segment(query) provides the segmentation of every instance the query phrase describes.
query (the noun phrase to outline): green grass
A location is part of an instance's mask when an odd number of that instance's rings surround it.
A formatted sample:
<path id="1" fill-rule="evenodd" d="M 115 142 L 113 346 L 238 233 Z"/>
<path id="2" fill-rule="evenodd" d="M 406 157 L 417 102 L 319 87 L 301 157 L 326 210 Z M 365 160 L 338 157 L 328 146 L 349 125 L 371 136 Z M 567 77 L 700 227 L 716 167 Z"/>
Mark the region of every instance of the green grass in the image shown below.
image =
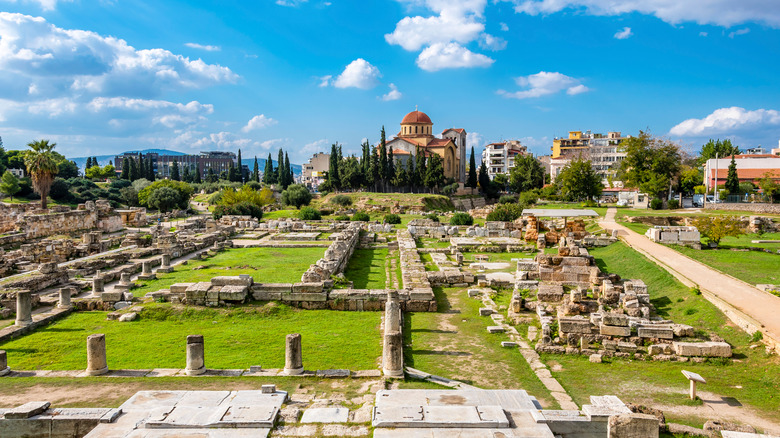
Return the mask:
<path id="1" fill-rule="evenodd" d="M 697 250 L 677 245 L 670 245 L 670 247 L 683 254 L 715 269 L 751 284 L 780 284 L 780 255 L 756 251 L 734 251 L 727 249 L 709 249 Z"/>
<path id="2" fill-rule="evenodd" d="M 592 210 L 598 214 L 599 216 L 604 217 L 608 208 L 609 207 L 582 207 L 580 203 L 549 203 L 545 204 L 538 204 L 527 208 L 536 209 L 587 209 Z"/>
<path id="3" fill-rule="evenodd" d="M 373 248 L 371 249 L 356 249 L 350 259 L 344 274 L 347 280 L 353 281 L 354 288 L 359 289 L 384 289 L 386 282 L 385 264 L 388 254 L 388 248 Z"/>
<path id="4" fill-rule="evenodd" d="M 737 237 L 728 236 L 723 238 L 720 242 L 719 247 L 723 249 L 734 248 L 744 248 L 751 247 L 780 250 L 780 243 L 753 243 L 752 240 L 776 240 L 780 241 L 780 233 L 766 233 L 760 236 L 754 233 L 747 233 L 749 234 L 744 234 Z"/>
<path id="5" fill-rule="evenodd" d="M 212 257 L 205 260 L 190 260 L 187 265 L 176 265 L 174 272 L 166 274 L 157 274 L 158 279 L 147 281 L 138 281 L 139 287 L 131 290 L 134 295 L 140 297 L 149 292 L 167 288 L 176 283 L 209 281 L 214 276 L 233 276 L 243 274 L 251 274 L 257 283 L 290 283 L 299 282 L 303 273 L 324 254 L 324 248 L 314 248 L 235 248 L 225 250 Z M 195 269 L 201 266 L 207 266 L 203 269 Z"/>
<path id="6" fill-rule="evenodd" d="M 437 249 L 448 248 L 450 247 L 450 240 L 440 241 L 439 239 L 431 238 L 419 238 L 415 239 L 417 248 L 433 248 Z"/>
<path id="7" fill-rule="evenodd" d="M 717 308 L 700 295 L 695 295 L 667 272 L 640 254 L 620 242 L 603 248 L 595 248 L 590 251 L 603 271 L 618 274 L 625 279 L 640 278 L 647 284 L 652 301 L 659 314 L 678 323 L 688 324 L 706 333 L 715 332 L 732 345 L 735 361 L 724 364 L 715 361 L 701 364 L 672 362 L 653 362 L 613 359 L 599 365 L 590 364 L 587 357 L 563 355 L 542 355 L 545 363 L 557 362 L 564 369 L 552 373 L 578 404 L 587 403 L 589 395 L 618 394 L 623 401 L 650 404 L 685 404 L 688 382 L 679 371 L 684 369 L 698 373 L 708 380 L 702 389 L 726 397 L 734 397 L 742 404 L 753 408 L 765 418 L 775 418 L 780 406 L 777 390 L 780 385 L 780 357 L 767 355 L 763 347 L 748 349 L 750 336 L 730 322 Z M 680 417 L 672 411 L 666 411 L 669 421 L 688 421 L 688 417 Z"/>
<path id="8" fill-rule="evenodd" d="M 266 368 L 279 368 L 284 367 L 285 335 L 299 332 L 302 336 L 304 367 L 311 370 L 335 368 L 357 369 L 376 369 L 381 352 L 381 343 L 379 330 L 380 312 L 344 312 L 325 310 L 302 310 L 271 302 L 262 307 L 240 307 L 227 310 L 200 308 L 175 308 L 167 304 L 150 305 L 143 310 L 138 320 L 133 322 L 107 321 L 105 312 L 79 312 L 49 326 L 39 329 L 31 334 L 3 344 L 1 348 L 7 351 L 9 361 L 15 369 L 39 369 L 72 370 L 86 368 L 86 336 L 96 333 L 105 333 L 109 368 L 117 369 L 183 368 L 185 364 L 185 343 L 187 335 L 200 334 L 205 336 L 206 364 L 208 368 L 234 368 L 245 369 L 258 364 Z"/>
<path id="9" fill-rule="evenodd" d="M 282 210 L 277 210 L 269 212 L 263 214 L 263 221 L 278 219 L 282 219 L 297 218 L 298 216 L 298 209 L 280 209 Z"/>
<path id="10" fill-rule="evenodd" d="M 624 221 L 622 220 L 617 222 L 622 225 L 639 234 L 644 235 L 648 229 L 652 228 L 652 226 L 647 224 L 630 222 Z"/>
<path id="11" fill-rule="evenodd" d="M 479 316 L 478 310 L 482 305 L 480 300 L 468 298 L 466 289 L 446 288 L 434 288 L 438 304 L 438 313 L 406 313 L 404 322 L 405 350 L 405 361 L 408 366 L 436 375 L 454 379 L 488 389 L 494 388 L 503 389 L 517 388 L 526 390 L 544 405 L 556 409 L 557 404 L 516 348 L 502 348 L 499 342 L 509 339 L 504 335 L 488 334 L 486 327 L 493 324 L 492 319 Z"/>
<path id="12" fill-rule="evenodd" d="M 421 253 L 420 256 L 421 260 L 424 264 L 425 270 L 428 271 L 438 271 L 440 270 L 438 266 L 435 262 L 433 262 L 432 256 L 428 253 Z"/>

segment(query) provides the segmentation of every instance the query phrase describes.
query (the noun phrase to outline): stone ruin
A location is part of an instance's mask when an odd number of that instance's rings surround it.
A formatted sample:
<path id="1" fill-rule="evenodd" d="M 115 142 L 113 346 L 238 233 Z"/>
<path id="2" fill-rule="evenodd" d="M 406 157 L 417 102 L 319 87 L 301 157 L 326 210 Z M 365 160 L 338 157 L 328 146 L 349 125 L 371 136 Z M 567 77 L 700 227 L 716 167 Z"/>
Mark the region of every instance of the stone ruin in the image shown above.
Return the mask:
<path id="1" fill-rule="evenodd" d="M 351 223 L 346 229 L 337 235 L 331 237 L 334 241 L 325 252 L 324 256 L 308 269 L 302 276 L 301 281 L 305 283 L 322 282 L 328 280 L 334 275 L 343 272 L 358 243 L 362 226 L 358 223 Z"/>
<path id="2" fill-rule="evenodd" d="M 515 289 L 510 306 L 510 317 L 518 318 L 522 308 L 535 311 L 542 325 L 542 337 L 536 347 L 539 352 L 593 355 L 593 361 L 600 361 L 602 357 L 628 357 L 640 359 L 650 357 L 654 360 L 689 360 L 700 361 L 707 357 L 731 357 L 731 346 L 713 334 L 709 342 L 697 342 L 693 327 L 675 323 L 657 316 L 646 285 L 639 279 L 621 280 L 618 275 L 602 273 L 586 250 L 572 241 L 568 246 L 563 239 L 556 255 L 538 254 L 533 261 L 518 261 Z M 536 301 L 530 299 L 534 290 Z"/>
<path id="3" fill-rule="evenodd" d="M 693 226 L 655 226 L 646 231 L 645 236 L 655 242 L 666 244 L 672 244 L 686 246 L 696 249 L 701 249 L 701 235 L 697 228 Z"/>

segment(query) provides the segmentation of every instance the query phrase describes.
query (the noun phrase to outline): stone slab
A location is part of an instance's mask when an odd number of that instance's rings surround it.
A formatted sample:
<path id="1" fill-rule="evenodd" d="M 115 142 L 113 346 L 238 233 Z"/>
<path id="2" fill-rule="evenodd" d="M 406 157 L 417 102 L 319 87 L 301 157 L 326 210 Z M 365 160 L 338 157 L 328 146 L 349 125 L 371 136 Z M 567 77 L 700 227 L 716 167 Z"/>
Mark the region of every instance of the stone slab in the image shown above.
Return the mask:
<path id="1" fill-rule="evenodd" d="M 348 420 L 349 409 L 344 407 L 332 407 L 330 408 L 310 408 L 305 410 L 301 419 L 301 423 L 346 423 Z"/>
<path id="2" fill-rule="evenodd" d="M 51 403 L 47 401 L 32 401 L 6 411 L 5 412 L 5 419 L 26 419 L 42 413 L 48 409 Z"/>

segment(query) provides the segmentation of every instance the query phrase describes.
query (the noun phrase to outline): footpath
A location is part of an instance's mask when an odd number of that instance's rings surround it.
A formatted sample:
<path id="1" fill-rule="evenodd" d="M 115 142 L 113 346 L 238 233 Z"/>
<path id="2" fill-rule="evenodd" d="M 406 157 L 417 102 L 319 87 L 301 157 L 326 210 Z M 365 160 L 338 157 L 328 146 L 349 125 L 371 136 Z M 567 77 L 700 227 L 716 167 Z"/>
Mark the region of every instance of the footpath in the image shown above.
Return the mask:
<path id="1" fill-rule="evenodd" d="M 605 218 L 600 224 L 606 230 L 618 230 L 619 236 L 625 243 L 653 260 L 685 284 L 689 286 L 697 285 L 705 297 L 718 307 L 733 321 L 750 332 L 760 329 L 763 333 L 767 344 L 773 344 L 777 350 L 780 346 L 780 298 L 760 290 L 747 283 L 725 274 L 690 258 L 666 246 L 653 242 L 649 239 L 615 222 L 616 208 L 609 208 Z"/>

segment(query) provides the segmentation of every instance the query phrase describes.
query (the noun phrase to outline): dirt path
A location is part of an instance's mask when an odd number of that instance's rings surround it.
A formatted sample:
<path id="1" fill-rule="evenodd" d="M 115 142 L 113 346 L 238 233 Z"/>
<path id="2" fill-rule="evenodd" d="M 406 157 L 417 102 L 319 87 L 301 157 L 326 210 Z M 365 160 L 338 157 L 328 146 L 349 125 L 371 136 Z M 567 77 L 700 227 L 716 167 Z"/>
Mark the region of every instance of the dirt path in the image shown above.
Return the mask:
<path id="1" fill-rule="evenodd" d="M 663 267 L 685 283 L 694 283 L 702 290 L 715 296 L 715 301 L 709 299 L 733 320 L 740 319 L 739 311 L 760 326 L 765 338 L 771 338 L 775 345 L 780 345 L 780 318 L 776 318 L 780 311 L 780 298 L 761 291 L 749 284 L 724 274 L 663 245 L 655 243 L 643 236 L 615 222 L 616 208 L 610 208 L 601 224 L 602 228 L 612 230 L 617 229 L 621 238 L 630 246 L 654 259 Z M 731 314 L 716 302 L 721 300 L 738 311 Z M 743 326 L 739 321 L 734 321 Z"/>

